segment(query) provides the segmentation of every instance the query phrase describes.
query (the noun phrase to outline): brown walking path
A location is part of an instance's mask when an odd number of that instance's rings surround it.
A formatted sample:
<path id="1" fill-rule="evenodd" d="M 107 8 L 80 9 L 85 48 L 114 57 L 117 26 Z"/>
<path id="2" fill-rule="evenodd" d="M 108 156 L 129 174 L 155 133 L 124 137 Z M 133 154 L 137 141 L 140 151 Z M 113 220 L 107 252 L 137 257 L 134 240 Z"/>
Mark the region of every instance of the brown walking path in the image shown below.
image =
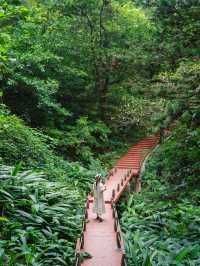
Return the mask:
<path id="1" fill-rule="evenodd" d="M 95 219 L 96 215 L 92 212 L 93 198 L 89 196 L 86 206 L 86 222 L 83 223 L 83 231 L 80 239 L 77 243 L 76 254 L 76 266 L 119 266 L 126 265 L 123 241 L 117 214 L 114 203 L 116 203 L 132 178 L 138 179 L 143 162 L 145 158 L 154 147 L 155 147 L 159 140 L 159 135 L 154 135 L 143 140 L 129 149 L 129 151 L 119 160 L 111 171 L 106 183 L 107 190 L 104 193 L 104 199 L 106 203 L 106 212 L 103 217 L 104 221 L 100 223 Z M 80 260 L 80 254 L 83 252 L 88 252 L 93 257 L 82 262 Z"/>

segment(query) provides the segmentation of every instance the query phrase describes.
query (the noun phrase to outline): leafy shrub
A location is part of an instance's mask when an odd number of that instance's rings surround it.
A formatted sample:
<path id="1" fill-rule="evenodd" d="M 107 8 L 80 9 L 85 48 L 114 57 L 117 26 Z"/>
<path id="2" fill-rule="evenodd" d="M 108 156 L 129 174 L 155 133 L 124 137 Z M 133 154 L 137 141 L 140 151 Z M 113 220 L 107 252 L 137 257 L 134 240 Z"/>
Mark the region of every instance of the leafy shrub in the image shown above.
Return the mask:
<path id="1" fill-rule="evenodd" d="M 13 115 L 8 114 L 6 110 L 1 109 L 0 120 L 0 157 L 2 158 L 2 162 L 11 165 L 21 162 L 24 167 L 39 169 L 45 172 L 51 180 L 55 178 L 61 180 L 66 180 L 66 178 L 70 178 L 74 182 L 80 183 L 80 190 L 84 187 L 87 191 L 96 171 L 104 171 L 103 166 L 99 161 L 94 167 L 93 158 L 90 158 L 90 162 L 87 164 L 89 170 L 82 166 L 81 167 L 81 162 L 69 162 L 63 159 L 62 154 L 64 151 L 64 143 L 70 143 L 75 133 L 72 132 L 70 137 L 70 133 L 62 135 L 61 139 L 59 139 L 57 134 L 57 139 L 48 136 L 39 131 L 26 126 L 24 124 L 20 119 Z M 84 159 L 84 153 L 85 149 L 90 149 L 89 145 L 92 143 L 97 146 L 99 144 L 93 135 L 91 142 L 87 142 L 87 137 L 90 138 L 90 130 L 87 136 L 87 128 L 84 129 L 84 126 L 80 127 L 83 133 L 83 135 L 77 128 L 77 141 L 79 144 L 75 145 L 73 153 L 79 153 L 77 160 Z M 101 141 L 107 140 L 107 136 L 105 132 L 105 137 L 100 136 Z M 73 154 L 67 153 L 69 159 L 73 160 Z M 56 155 L 54 151 L 60 147 L 60 152 Z M 98 128 L 92 130 L 98 134 Z"/>
<path id="2" fill-rule="evenodd" d="M 87 117 L 80 117 L 73 126 L 67 126 L 65 131 L 62 131 L 54 129 L 48 131 L 48 134 L 53 137 L 57 153 L 65 156 L 69 160 L 75 160 L 80 161 L 88 164 L 92 160 L 94 156 L 98 157 L 98 153 L 103 151 L 109 147 L 109 139 L 110 129 L 102 122 L 96 122 L 89 121 Z"/>
<path id="3" fill-rule="evenodd" d="M 200 127 L 194 128 L 190 128 L 184 123 L 179 123 L 179 126 L 174 131 L 169 139 L 165 143 L 163 147 L 161 147 L 157 156 L 157 162 L 159 165 L 161 171 L 164 178 L 169 180 L 170 183 L 175 184 L 181 184 L 185 183 L 189 186 L 195 187 L 195 186 L 199 185 L 199 160 L 200 156 L 199 141 Z"/>
<path id="4" fill-rule="evenodd" d="M 0 157 L 2 157 L 4 162 L 7 163 L 12 164 L 17 162 L 22 161 L 27 165 L 32 166 L 38 166 L 44 164 L 46 160 L 51 154 L 46 143 L 48 138 L 36 130 L 34 130 L 24 125 L 22 121 L 14 115 L 0 114 Z"/>
<path id="5" fill-rule="evenodd" d="M 160 97 L 165 99 L 167 103 L 166 107 L 166 111 L 160 115 L 160 119 L 159 123 L 168 126 L 170 122 L 181 117 L 184 113 L 190 116 L 189 122 L 191 122 L 196 125 L 200 125 L 200 108 L 199 110 L 200 102 L 200 90 L 199 86 L 200 76 L 200 64 L 199 60 L 185 59 L 180 62 L 177 68 L 173 71 L 164 72 L 159 74 L 158 79 L 160 81 L 153 85 L 156 95 Z"/>

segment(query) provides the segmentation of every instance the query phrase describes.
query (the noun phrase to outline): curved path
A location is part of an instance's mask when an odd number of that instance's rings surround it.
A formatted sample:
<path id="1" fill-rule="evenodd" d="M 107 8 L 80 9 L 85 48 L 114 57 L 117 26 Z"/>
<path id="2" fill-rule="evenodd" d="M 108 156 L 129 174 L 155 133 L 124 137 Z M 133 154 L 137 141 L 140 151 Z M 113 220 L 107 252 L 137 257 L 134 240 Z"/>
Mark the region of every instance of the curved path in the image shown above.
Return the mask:
<path id="1" fill-rule="evenodd" d="M 93 198 L 89 197 L 86 204 L 85 215 L 85 219 L 83 222 L 83 230 L 80 238 L 77 242 L 76 253 L 76 266 L 119 266 L 126 265 L 124 246 L 116 209 L 115 204 L 123 193 L 129 186 L 131 180 L 135 178 L 135 190 L 136 192 L 140 190 L 140 185 L 139 176 L 143 161 L 149 153 L 157 144 L 159 140 L 159 135 L 154 135 L 143 140 L 129 149 L 129 150 L 116 164 L 114 168 L 110 172 L 106 184 L 107 189 L 104 193 L 104 197 L 106 205 L 106 212 L 103 216 L 104 220 L 101 224 L 95 220 L 95 216 L 92 212 L 93 202 Z M 80 254 L 87 251 L 92 257 L 81 262 Z"/>

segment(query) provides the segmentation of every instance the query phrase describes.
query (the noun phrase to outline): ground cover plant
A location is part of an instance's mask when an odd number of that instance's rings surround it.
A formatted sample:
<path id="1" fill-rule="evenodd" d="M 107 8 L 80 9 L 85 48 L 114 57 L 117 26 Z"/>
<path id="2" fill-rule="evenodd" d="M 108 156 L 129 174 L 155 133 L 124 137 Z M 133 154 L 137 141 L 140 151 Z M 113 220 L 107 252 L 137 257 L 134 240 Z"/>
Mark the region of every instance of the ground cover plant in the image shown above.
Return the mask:
<path id="1" fill-rule="evenodd" d="M 122 227 L 124 231 L 124 236 L 126 245 L 126 249 L 128 261 L 128 265 L 199 265 L 200 244 L 199 241 L 199 206 L 196 202 L 196 199 L 199 198 L 199 192 L 195 191 L 188 196 L 183 193 L 181 195 L 182 199 L 176 200 L 162 199 L 163 195 L 169 193 L 169 188 L 167 188 L 156 180 L 150 177 L 151 184 L 146 192 L 145 188 L 142 195 L 135 195 L 130 198 L 128 205 L 123 213 L 123 217 L 121 220 Z M 190 200 L 192 196 L 194 200 Z"/>
<path id="2" fill-rule="evenodd" d="M 71 183 L 66 180 L 61 181 L 55 180 L 49 181 L 44 174 L 30 171 L 18 171 L 18 165 L 15 168 L 2 165 L 0 167 L 0 210 L 1 214 L 0 219 L 0 236 L 1 234 L 0 243 L 1 265 L 72 265 L 74 256 L 74 244 L 77 236 L 81 229 L 81 224 L 83 212 L 84 197 Z"/>

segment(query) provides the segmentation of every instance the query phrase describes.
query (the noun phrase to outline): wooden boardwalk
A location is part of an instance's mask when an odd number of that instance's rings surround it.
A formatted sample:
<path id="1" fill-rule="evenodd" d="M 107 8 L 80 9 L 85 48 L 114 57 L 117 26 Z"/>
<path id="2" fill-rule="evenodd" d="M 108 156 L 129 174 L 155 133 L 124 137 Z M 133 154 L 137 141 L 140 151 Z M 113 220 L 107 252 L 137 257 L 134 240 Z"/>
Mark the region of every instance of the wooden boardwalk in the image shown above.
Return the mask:
<path id="1" fill-rule="evenodd" d="M 96 220 L 96 216 L 92 213 L 93 199 L 92 197 L 88 197 L 85 210 L 85 219 L 83 222 L 83 230 L 80 238 L 77 242 L 76 253 L 76 266 L 121 266 L 126 265 L 124 246 L 116 209 L 115 204 L 126 189 L 131 180 L 134 178 L 136 179 L 136 185 L 135 190 L 137 191 L 140 185 L 137 181 L 138 180 L 143 161 L 149 153 L 157 144 L 159 140 L 159 135 L 154 135 L 143 140 L 129 149 L 129 151 L 116 163 L 115 167 L 111 170 L 106 183 L 107 190 L 104 193 L 104 197 L 106 204 L 106 212 L 103 217 L 104 221 L 100 223 Z M 81 262 L 80 255 L 83 252 L 88 252 L 92 257 Z"/>

